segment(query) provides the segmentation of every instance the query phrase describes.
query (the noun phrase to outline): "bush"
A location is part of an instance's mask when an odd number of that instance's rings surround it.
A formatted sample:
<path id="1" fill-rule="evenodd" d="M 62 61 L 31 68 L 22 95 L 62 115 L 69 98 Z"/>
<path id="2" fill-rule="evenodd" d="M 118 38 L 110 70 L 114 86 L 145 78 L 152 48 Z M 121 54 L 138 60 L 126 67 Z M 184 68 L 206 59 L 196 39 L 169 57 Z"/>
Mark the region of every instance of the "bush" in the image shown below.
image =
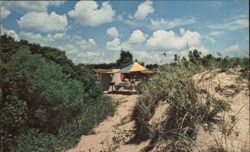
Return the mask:
<path id="1" fill-rule="evenodd" d="M 25 100 L 28 107 L 28 113 L 33 113 L 27 117 L 29 117 L 29 124 L 34 127 L 38 127 L 48 131 L 55 130 L 61 126 L 68 121 L 75 117 L 81 110 L 85 101 L 84 94 L 83 94 L 81 85 L 78 81 L 69 79 L 62 72 L 60 66 L 53 63 L 47 62 L 38 55 L 32 55 L 29 51 L 25 50 L 19 50 L 16 54 L 11 57 L 11 61 L 6 64 L 7 69 L 7 73 L 5 73 L 5 79 L 12 78 L 17 88 L 16 91 L 18 94 L 18 98 Z"/>
<path id="2" fill-rule="evenodd" d="M 81 85 L 83 89 L 83 93 L 85 93 L 87 98 L 88 102 L 90 102 L 98 97 L 102 95 L 102 88 L 100 82 L 100 81 L 96 75 L 95 74 L 93 70 L 91 70 L 83 65 L 78 65 L 73 68 L 73 72 L 70 73 L 70 77 L 79 81 L 80 81 Z"/>
<path id="3" fill-rule="evenodd" d="M 5 35 L 0 37 L 1 42 L 5 42 L 1 46 L 1 58 L 3 62 L 0 66 L 1 74 L 2 101 L 0 106 L 3 118 L 1 121 L 2 126 L 1 135 L 1 143 L 4 151 L 12 151 L 14 147 L 18 148 L 14 151 L 59 151 L 64 150 L 73 145 L 79 138 L 83 134 L 87 134 L 95 125 L 101 121 L 108 115 L 114 111 L 114 107 L 109 98 L 103 97 L 101 87 L 97 78 L 91 70 L 82 65 L 76 67 L 60 50 L 48 47 L 42 47 L 37 44 L 30 44 L 26 39 L 16 43 L 14 39 Z"/>
<path id="4" fill-rule="evenodd" d="M 26 135 L 23 135 L 19 137 L 18 142 L 19 143 L 16 147 L 14 151 L 19 152 L 25 152 L 30 151 L 30 152 L 34 151 L 39 152 L 49 152 L 47 151 L 55 152 L 59 152 L 62 150 L 60 146 L 59 145 L 57 138 L 52 134 L 45 134 L 36 129 L 32 129 L 28 130 Z"/>
<path id="5" fill-rule="evenodd" d="M 15 149 L 15 151 L 40 151 L 38 152 L 56 151 L 54 152 L 66 150 L 73 147 L 73 146 L 77 144 L 81 136 L 85 134 L 85 135 L 89 133 L 93 127 L 103 120 L 104 118 L 113 113 L 115 108 L 114 107 L 115 105 L 111 103 L 109 97 L 101 97 L 95 102 L 97 103 L 90 103 L 87 105 L 85 105 L 84 112 L 80 118 L 79 116 L 79 120 L 67 124 L 60 128 L 58 134 L 50 134 L 44 133 L 36 129 L 31 129 L 25 134 L 23 134 L 20 138 L 19 136 L 18 144 Z"/>

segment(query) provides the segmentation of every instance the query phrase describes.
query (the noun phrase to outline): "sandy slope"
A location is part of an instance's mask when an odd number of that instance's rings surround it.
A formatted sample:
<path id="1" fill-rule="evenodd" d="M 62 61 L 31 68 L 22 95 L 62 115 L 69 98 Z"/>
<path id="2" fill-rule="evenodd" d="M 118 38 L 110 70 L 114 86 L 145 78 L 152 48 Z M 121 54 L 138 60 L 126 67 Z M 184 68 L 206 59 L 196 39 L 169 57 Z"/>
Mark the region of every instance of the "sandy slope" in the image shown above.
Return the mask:
<path id="1" fill-rule="evenodd" d="M 222 72 L 218 69 L 211 71 L 206 71 L 202 73 L 198 74 L 193 77 L 195 83 L 198 88 L 207 90 L 211 95 L 218 99 L 221 99 L 228 102 L 230 104 L 231 110 L 222 114 L 222 115 L 226 121 L 228 128 L 232 127 L 227 135 L 222 134 L 221 131 L 222 128 L 218 126 L 211 133 L 203 131 L 205 130 L 200 130 L 196 141 L 196 147 L 200 149 L 205 149 L 211 146 L 216 146 L 215 140 L 219 141 L 223 145 L 226 150 L 231 151 L 243 151 L 249 148 L 249 105 L 249 91 L 248 82 L 246 79 L 242 79 L 238 76 L 242 73 L 237 69 Z M 237 123 L 234 125 L 234 121 Z"/>
<path id="2" fill-rule="evenodd" d="M 67 152 L 101 152 L 118 151 L 122 152 L 131 151 L 135 152 L 142 148 L 147 143 L 138 145 L 124 145 L 124 141 L 128 140 L 129 136 L 125 138 L 125 133 L 129 134 L 130 132 L 129 131 L 134 127 L 134 123 L 135 122 L 131 121 L 130 117 L 137 101 L 138 95 L 121 95 L 115 94 L 117 95 L 108 95 L 111 96 L 114 100 L 114 101 L 119 103 L 117 110 L 113 116 L 106 119 L 101 123 L 93 130 L 94 134 L 85 136 L 82 136 L 80 141 L 76 147 L 72 149 L 71 149 Z M 114 143 L 113 137 L 115 137 L 115 141 Z"/>

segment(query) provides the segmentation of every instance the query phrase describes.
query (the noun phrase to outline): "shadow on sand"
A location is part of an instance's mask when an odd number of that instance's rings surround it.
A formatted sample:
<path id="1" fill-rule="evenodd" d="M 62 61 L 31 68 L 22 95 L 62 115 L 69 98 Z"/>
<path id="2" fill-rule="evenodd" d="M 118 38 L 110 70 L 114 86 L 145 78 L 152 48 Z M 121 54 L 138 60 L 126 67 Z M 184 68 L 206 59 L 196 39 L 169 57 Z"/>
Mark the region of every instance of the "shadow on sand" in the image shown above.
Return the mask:
<path id="1" fill-rule="evenodd" d="M 106 94 L 118 94 L 125 95 L 129 95 L 140 94 L 138 92 L 134 91 L 108 91 L 110 92 L 106 92 Z"/>

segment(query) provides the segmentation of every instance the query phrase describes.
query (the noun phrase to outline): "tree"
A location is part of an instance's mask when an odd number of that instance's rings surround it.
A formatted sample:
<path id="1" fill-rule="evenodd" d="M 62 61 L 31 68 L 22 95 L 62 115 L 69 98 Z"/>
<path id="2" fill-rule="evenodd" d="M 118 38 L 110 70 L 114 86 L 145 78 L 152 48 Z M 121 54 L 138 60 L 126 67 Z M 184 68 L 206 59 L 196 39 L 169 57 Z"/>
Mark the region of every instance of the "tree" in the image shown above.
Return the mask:
<path id="1" fill-rule="evenodd" d="M 194 51 L 189 51 L 188 58 L 189 56 L 189 61 L 195 64 L 199 62 L 200 62 L 201 55 L 201 51 L 200 53 L 197 49 L 192 50 Z"/>
<path id="2" fill-rule="evenodd" d="M 174 56 L 174 62 L 178 62 L 180 58 L 176 53 Z"/>
<path id="3" fill-rule="evenodd" d="M 145 66 L 145 63 L 143 62 L 138 61 L 140 60 L 135 59 L 135 62 L 139 63 L 140 65 Z"/>
<path id="4" fill-rule="evenodd" d="M 116 65 L 117 63 L 118 68 L 122 68 L 132 63 L 133 63 L 133 58 L 132 54 L 128 51 L 121 50 L 120 54 L 120 58 L 116 61 Z"/>
<path id="5" fill-rule="evenodd" d="M 207 67 L 213 65 L 211 64 L 215 63 L 215 58 L 211 55 L 213 54 L 209 54 L 207 55 L 202 58 L 201 59 L 201 63 L 202 65 Z"/>

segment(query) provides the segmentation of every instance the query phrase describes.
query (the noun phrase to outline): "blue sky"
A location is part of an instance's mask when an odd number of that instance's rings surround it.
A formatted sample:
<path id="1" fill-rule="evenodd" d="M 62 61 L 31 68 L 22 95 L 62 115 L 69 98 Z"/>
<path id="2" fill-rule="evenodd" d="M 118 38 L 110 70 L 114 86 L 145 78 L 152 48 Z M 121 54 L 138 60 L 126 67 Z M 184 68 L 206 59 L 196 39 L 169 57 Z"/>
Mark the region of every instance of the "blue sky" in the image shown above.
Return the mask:
<path id="1" fill-rule="evenodd" d="M 196 48 L 204 54 L 210 53 L 215 55 L 219 52 L 226 56 L 248 56 L 249 48 L 249 22 L 248 18 L 249 4 L 249 0 L 208 1 L 204 0 L 186 1 L 188 0 L 176 1 L 172 0 L 166 1 L 141 1 L 40 1 L 1 2 L 1 34 L 5 33 L 14 37 L 18 40 L 23 39 L 38 43 L 44 46 L 56 47 L 66 52 L 66 55 L 76 63 L 107 63 L 114 62 L 119 56 L 120 49 L 128 50 L 132 52 L 134 59 L 138 59 L 147 63 L 164 63 L 173 61 L 174 53 L 182 57 L 187 55 L 187 43 L 190 50 Z M 168 56 L 162 57 L 164 51 Z"/>

